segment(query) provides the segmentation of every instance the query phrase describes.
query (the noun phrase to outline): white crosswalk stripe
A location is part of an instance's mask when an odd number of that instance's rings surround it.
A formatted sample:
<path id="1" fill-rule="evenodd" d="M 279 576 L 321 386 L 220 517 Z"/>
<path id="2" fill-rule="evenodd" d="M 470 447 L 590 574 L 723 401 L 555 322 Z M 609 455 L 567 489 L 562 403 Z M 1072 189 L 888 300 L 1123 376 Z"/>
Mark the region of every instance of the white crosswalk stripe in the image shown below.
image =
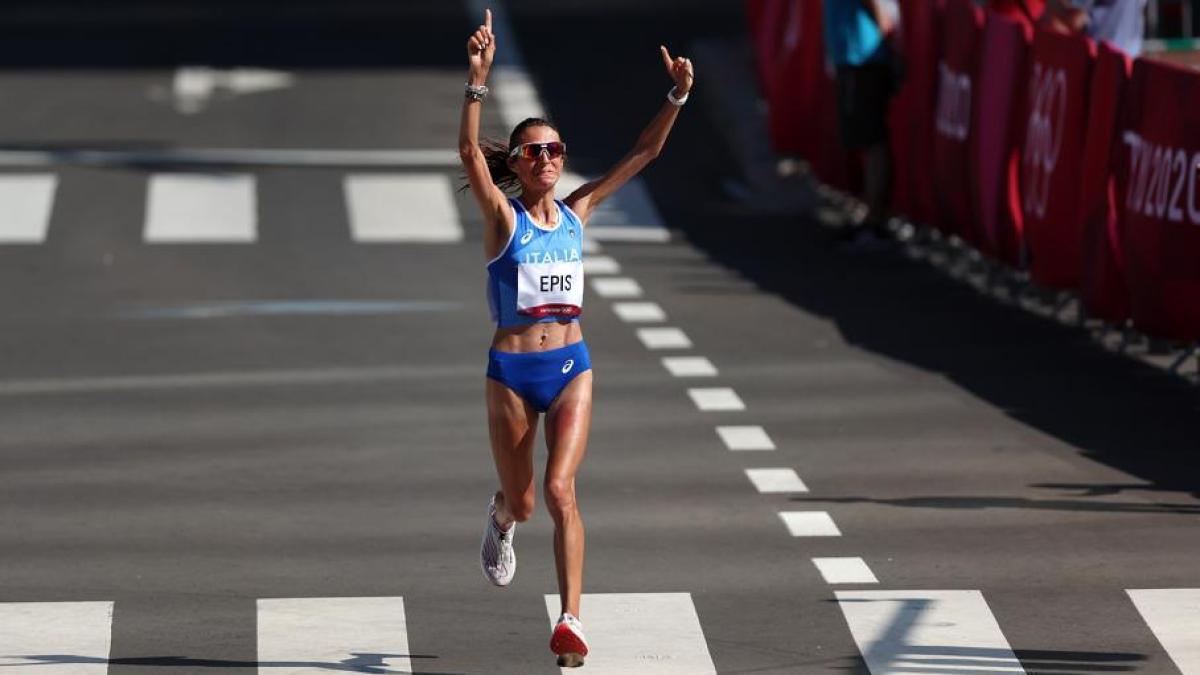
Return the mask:
<path id="1" fill-rule="evenodd" d="M 36 244 L 45 241 L 57 183 L 57 176 L 53 174 L 1 174 L 0 179 L 0 204 L 4 205 L 0 213 L 0 243 Z"/>
<path id="2" fill-rule="evenodd" d="M 259 671 L 263 673 L 297 675 L 327 673 L 333 670 L 349 670 L 353 672 L 411 672 L 411 665 L 404 603 L 401 597 L 342 597 L 338 598 L 290 598 L 258 600 L 257 635 Z"/>
<path id="3" fill-rule="evenodd" d="M 107 672 L 110 655 L 113 602 L 90 602 L 0 603 L 0 673 L 42 673 L 46 675 L 103 675 Z"/>
<path id="4" fill-rule="evenodd" d="M 150 177 L 148 188 L 144 237 L 149 243 L 253 243 L 257 236 L 256 178 L 251 175 L 155 174 Z"/>
<path id="5" fill-rule="evenodd" d="M 142 239 L 148 243 L 245 244 L 258 240 L 259 199 L 256 175 L 249 173 L 225 174 L 221 173 L 178 172 L 148 174 Z M 401 173 L 350 173 L 341 177 L 351 240 L 364 244 L 398 242 L 425 243 L 457 242 L 464 239 L 462 217 L 455 200 L 454 177 L 449 173 L 409 171 Z M 0 218 L 0 245 L 44 243 L 46 239 L 56 199 L 60 196 L 58 175 L 52 173 L 0 173 L 0 204 L 6 205 Z M 644 187 L 635 181 L 593 215 L 583 247 L 589 253 L 601 250 L 596 240 L 652 243 L 669 241 L 669 233 L 662 225 Z M 585 261 L 586 272 L 598 274 L 619 274 L 621 265 L 608 256 L 597 256 L 595 261 Z M 582 177 L 565 175 L 559 193 L 564 197 Z M 433 151 L 412 150 L 417 160 Z M 392 164 L 403 163 L 406 155 L 391 158 Z M 286 166 L 286 155 L 279 162 Z"/>
<path id="6" fill-rule="evenodd" d="M 463 231 L 454 198 L 454 189 L 449 176 L 441 173 L 411 174 L 353 174 L 345 176 L 345 194 L 353 239 L 358 242 L 426 242 L 430 243 L 453 242 L 463 239 Z"/>
<path id="7" fill-rule="evenodd" d="M 1200 589 L 1134 589 L 1127 592 L 1140 614 L 1183 675 L 1200 675 Z"/>
<path id="8" fill-rule="evenodd" d="M 891 591 L 837 591 L 835 595 L 857 645 L 872 675 L 903 673 L 914 675 L 934 675 L 954 672 L 1025 673 L 1022 665 L 1014 654 L 981 593 L 975 590 Z"/>
<path id="9" fill-rule="evenodd" d="M 584 667 L 589 675 L 626 675 L 633 672 L 642 675 L 703 675 L 716 672 L 691 595 L 687 593 L 615 593 L 611 594 L 584 594 L 581 599 L 580 613 L 590 652 Z M 561 613 L 559 595 L 545 595 L 545 604 L 552 626 Z"/>

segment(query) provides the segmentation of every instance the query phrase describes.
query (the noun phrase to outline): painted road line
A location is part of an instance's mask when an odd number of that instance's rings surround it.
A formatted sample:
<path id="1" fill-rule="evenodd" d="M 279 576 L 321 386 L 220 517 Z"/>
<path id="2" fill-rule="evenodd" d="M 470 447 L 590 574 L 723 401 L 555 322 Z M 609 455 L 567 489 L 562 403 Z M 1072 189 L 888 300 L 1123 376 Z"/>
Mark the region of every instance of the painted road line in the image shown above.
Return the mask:
<path id="1" fill-rule="evenodd" d="M 858 557 L 831 557 L 829 558 L 812 558 L 813 562 L 826 582 L 830 584 L 876 584 L 878 580 L 862 558 Z"/>
<path id="2" fill-rule="evenodd" d="M 43 673 L 47 675 L 104 675 L 108 672 L 111 644 L 113 602 L 50 602 L 46 603 L 0 603 L 0 673 Z"/>
<path id="3" fill-rule="evenodd" d="M 981 593 L 975 590 L 950 591 L 835 591 L 836 597 L 862 655 L 873 675 L 882 675 L 886 673 L 933 674 L 981 672 L 1000 674 L 1025 673 L 1024 669 L 1012 651 Z"/>
<path id="4" fill-rule="evenodd" d="M 603 277 L 591 281 L 591 286 L 598 295 L 605 298 L 631 298 L 640 297 L 643 292 L 639 284 L 634 279 L 627 277 Z"/>
<path id="5" fill-rule="evenodd" d="M 589 254 L 596 253 L 602 250 L 602 246 L 592 239 L 585 237 L 581 244 L 582 249 L 585 254 Z M 585 272 L 586 270 L 586 258 L 585 260 Z"/>
<path id="6" fill-rule="evenodd" d="M 798 493 L 809 492 L 807 488 L 793 468 L 748 468 L 744 472 L 760 493 Z"/>
<path id="7" fill-rule="evenodd" d="M 717 368 L 705 357 L 665 357 L 661 360 L 665 368 L 675 377 L 709 377 L 718 375 Z"/>
<path id="8" fill-rule="evenodd" d="M 590 675 L 704 675 L 716 673 L 693 601 L 689 593 L 641 593 L 619 594 L 582 594 L 580 611 L 584 632 L 590 647 L 584 670 Z M 545 595 L 545 603 L 552 627 L 561 613 L 560 597 L 556 595 Z M 562 672 L 575 672 L 564 668 Z"/>
<path id="9" fill-rule="evenodd" d="M 692 347 L 692 342 L 683 331 L 677 328 L 663 327 L 665 328 L 642 328 L 637 330 L 637 336 L 646 348 L 653 350 L 672 349 L 688 349 Z"/>
<path id="10" fill-rule="evenodd" d="M 730 451 L 766 451 L 775 450 L 776 446 L 762 426 L 719 426 L 715 430 Z"/>
<path id="11" fill-rule="evenodd" d="M 57 185 L 57 176 L 53 174 L 0 174 L 0 204 L 4 204 L 4 213 L 0 217 L 0 243 L 40 243 L 45 241 Z"/>
<path id="12" fill-rule="evenodd" d="M 793 537 L 842 536 L 840 531 L 828 513 L 812 511 L 793 512 L 779 512 L 780 517 Z"/>
<path id="13" fill-rule="evenodd" d="M 251 175 L 153 174 L 149 180 L 144 237 L 147 242 L 158 243 L 253 243 L 256 239 L 256 209 L 255 178 Z"/>
<path id="14" fill-rule="evenodd" d="M 689 388 L 688 393 L 698 408 L 703 411 L 736 411 L 745 409 L 744 403 L 732 388 L 719 387 L 717 388 Z"/>
<path id="15" fill-rule="evenodd" d="M 303 598 L 259 599 L 257 603 L 258 669 L 260 673 L 286 673 L 293 675 L 328 673 L 332 671 L 377 672 L 410 672 L 412 667 L 409 649 L 403 600 L 399 597 L 350 597 L 346 598 Z"/>
<path id="16" fill-rule="evenodd" d="M 613 274 L 619 274 L 621 269 L 619 264 L 614 258 L 604 255 L 597 255 L 584 258 L 583 263 L 584 273 L 590 275 Z M 592 246 L 597 246 L 593 242 Z"/>
<path id="17" fill-rule="evenodd" d="M 665 312 L 657 303 L 649 302 L 618 302 L 613 305 L 614 312 L 624 321 L 628 323 L 644 323 L 661 322 L 666 320 Z"/>
<path id="18" fill-rule="evenodd" d="M 78 147 L 35 150 L 0 150 L 0 166 L 31 167 L 50 167 L 64 165 L 109 167 L 113 166 L 222 167 L 296 166 L 313 167 L 396 168 L 407 167 L 438 168 L 460 168 L 461 160 L 454 149 L 394 149 L 388 150 L 330 149 L 222 148 L 176 148 L 157 150 L 109 150 L 97 148 Z"/>
<path id="19" fill-rule="evenodd" d="M 455 202 L 453 185 L 449 176 L 437 173 L 419 173 L 415 174 L 350 174 L 344 178 L 344 188 L 353 239 L 358 242 L 410 242 L 437 243 L 456 242 L 463 239 L 463 231 Z"/>
<path id="20" fill-rule="evenodd" d="M 1183 675 L 1200 675 L 1200 589 L 1134 589 L 1127 592 L 1144 620 Z"/>

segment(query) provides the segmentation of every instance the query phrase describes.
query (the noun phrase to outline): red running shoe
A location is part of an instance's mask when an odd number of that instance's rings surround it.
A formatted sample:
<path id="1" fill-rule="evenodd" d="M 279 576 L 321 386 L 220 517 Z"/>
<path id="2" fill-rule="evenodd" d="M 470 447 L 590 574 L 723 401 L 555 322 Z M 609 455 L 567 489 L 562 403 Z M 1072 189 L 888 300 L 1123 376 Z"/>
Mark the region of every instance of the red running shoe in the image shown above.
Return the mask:
<path id="1" fill-rule="evenodd" d="M 576 667 L 584 665 L 584 658 L 588 653 L 588 647 L 579 619 L 569 613 L 563 613 L 555 625 L 550 643 L 550 650 L 558 656 L 557 664 L 561 667 Z"/>

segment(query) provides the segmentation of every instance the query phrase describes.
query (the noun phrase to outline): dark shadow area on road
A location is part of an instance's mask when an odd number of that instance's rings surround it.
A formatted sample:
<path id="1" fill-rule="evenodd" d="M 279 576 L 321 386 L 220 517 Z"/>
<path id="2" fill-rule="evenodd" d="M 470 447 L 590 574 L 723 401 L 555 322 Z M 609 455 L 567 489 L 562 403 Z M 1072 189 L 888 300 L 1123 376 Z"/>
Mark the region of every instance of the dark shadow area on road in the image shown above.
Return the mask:
<path id="1" fill-rule="evenodd" d="M 938 374 L 1020 422 L 1077 449 L 1085 456 L 1146 481 L 1152 490 L 1186 492 L 1200 497 L 1200 441 L 1195 430 L 1200 398 L 1193 387 L 1145 364 L 1105 352 L 1078 328 L 1061 325 L 979 296 L 973 289 L 953 282 L 926 264 L 911 261 L 894 251 L 859 256 L 839 251 L 814 219 L 765 214 L 722 197 L 722 181 L 740 172 L 723 143 L 724 133 L 706 120 L 700 104 L 682 113 L 663 155 L 643 175 L 665 219 L 715 262 L 737 272 L 761 291 L 778 295 L 801 310 L 832 320 L 848 344 Z M 535 39 L 557 25 L 555 16 L 520 16 L 516 30 L 547 105 L 577 152 L 597 161 L 589 170 L 603 169 L 629 149 L 669 85 L 652 51 L 661 42 L 685 50 L 699 38 L 743 39 L 745 22 L 740 3 L 732 3 L 726 16 L 672 17 L 672 21 L 647 25 L 597 13 L 587 21 L 589 29 L 572 35 L 571 58 L 562 58 L 557 46 Z M 695 96 L 720 96 L 720 83 L 709 83 L 698 71 Z M 685 279 L 679 290 L 702 295 L 722 291 Z M 574 129 L 587 130 L 586 138 L 572 139 Z M 616 48 L 608 40 L 616 33 L 622 37 Z M 1057 502 L 1058 507 L 1076 508 L 1075 503 Z"/>
<path id="2" fill-rule="evenodd" d="M 88 0 L 12 0 L 0 3 L 0 70 L 38 68 L 150 68 L 188 65 L 341 68 L 448 66 L 465 68 L 465 39 L 476 20 L 467 18 L 465 2 L 438 0 L 308 0 L 284 3 L 267 0 L 119 0 L 104 2 Z"/>

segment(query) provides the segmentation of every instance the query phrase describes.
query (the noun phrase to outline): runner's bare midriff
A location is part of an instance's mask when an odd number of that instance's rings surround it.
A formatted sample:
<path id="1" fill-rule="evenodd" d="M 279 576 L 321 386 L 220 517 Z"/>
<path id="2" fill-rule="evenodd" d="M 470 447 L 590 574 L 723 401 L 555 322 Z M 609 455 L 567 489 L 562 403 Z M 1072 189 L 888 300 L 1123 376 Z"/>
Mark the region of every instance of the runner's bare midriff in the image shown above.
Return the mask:
<path id="1" fill-rule="evenodd" d="M 555 322 L 533 323 L 496 329 L 491 346 L 498 351 L 522 353 L 546 351 L 561 348 L 582 341 L 582 331 L 578 321 L 561 320 Z"/>

